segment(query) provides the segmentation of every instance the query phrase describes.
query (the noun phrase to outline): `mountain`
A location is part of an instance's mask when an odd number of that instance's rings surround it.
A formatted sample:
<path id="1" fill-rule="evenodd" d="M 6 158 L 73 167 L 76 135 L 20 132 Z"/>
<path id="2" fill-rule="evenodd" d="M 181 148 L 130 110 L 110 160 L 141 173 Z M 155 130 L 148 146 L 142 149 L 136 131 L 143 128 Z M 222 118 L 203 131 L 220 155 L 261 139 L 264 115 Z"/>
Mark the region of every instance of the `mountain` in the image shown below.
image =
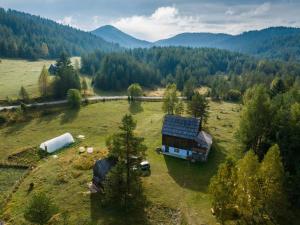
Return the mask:
<path id="1" fill-rule="evenodd" d="M 293 59 L 298 60 L 300 59 L 300 28 L 280 27 L 272 27 L 266 29 L 246 32 L 239 35 L 233 36 L 229 39 L 223 42 L 221 46 L 215 46 L 218 47 L 222 47 L 226 49 L 268 58 L 287 60 Z"/>
<path id="2" fill-rule="evenodd" d="M 300 60 L 300 28 L 278 27 L 272 27 L 267 29 L 245 32 L 238 35 L 217 34 L 207 33 L 185 33 L 179 34 L 173 37 L 155 42 L 154 45 L 163 46 L 174 46 L 197 47 L 210 47 L 230 50 L 262 57 L 286 60 Z"/>
<path id="3" fill-rule="evenodd" d="M 196 47 L 215 47 L 216 45 L 221 43 L 232 37 L 231 35 L 226 34 L 222 34 L 202 33 L 182 33 L 170 38 L 157 41 L 153 44 L 156 46 L 175 46 Z"/>
<path id="4" fill-rule="evenodd" d="M 163 47 L 172 46 L 197 47 L 204 47 L 224 49 L 266 58 L 286 60 L 300 60 L 300 28 L 280 27 L 274 27 L 246 32 L 238 35 L 232 35 L 221 33 L 216 34 L 212 33 L 182 33 L 170 38 L 157 41 L 153 43 L 137 39 L 123 32 L 112 26 L 103 26 L 91 32 L 107 41 L 120 44 L 122 46 L 131 48 L 159 46 Z"/>
<path id="5" fill-rule="evenodd" d="M 13 10 L 6 10 L 0 7 L 0 57 L 19 58 L 35 59 L 40 58 L 56 58 L 64 51 L 71 55 L 79 55 L 85 52 L 90 52 L 96 49 L 100 49 L 104 51 L 112 51 L 120 49 L 118 45 L 107 42 L 101 38 L 94 35 L 88 32 L 86 32 L 67 26 L 62 25 L 48 19 Z"/>
<path id="6" fill-rule="evenodd" d="M 107 26 L 103 26 L 91 32 L 97 36 L 102 38 L 108 42 L 114 43 L 118 43 L 120 46 L 128 48 L 136 48 L 141 47 L 143 48 L 152 46 L 151 45 L 151 43 L 143 40 L 140 40 L 129 35 L 123 32 L 115 27 L 110 25 L 105 25 Z"/>

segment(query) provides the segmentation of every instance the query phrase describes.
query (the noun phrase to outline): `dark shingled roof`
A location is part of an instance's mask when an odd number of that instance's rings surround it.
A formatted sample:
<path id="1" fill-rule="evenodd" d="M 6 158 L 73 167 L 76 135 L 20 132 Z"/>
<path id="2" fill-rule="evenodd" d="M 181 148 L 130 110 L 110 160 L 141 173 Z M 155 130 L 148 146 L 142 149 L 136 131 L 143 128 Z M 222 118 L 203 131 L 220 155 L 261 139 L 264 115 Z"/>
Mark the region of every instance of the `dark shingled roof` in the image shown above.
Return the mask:
<path id="1" fill-rule="evenodd" d="M 195 118 L 187 118 L 178 116 L 170 115 L 166 115 L 164 119 L 163 127 L 162 129 L 162 133 L 163 135 L 167 135 L 177 137 L 194 140 L 197 136 L 199 132 L 200 120 Z"/>
<path id="2" fill-rule="evenodd" d="M 99 183 L 103 182 L 105 180 L 106 176 L 111 169 L 116 163 L 116 160 L 109 158 L 103 158 L 105 159 L 97 160 L 96 162 L 93 169 L 93 178 L 94 182 Z"/>

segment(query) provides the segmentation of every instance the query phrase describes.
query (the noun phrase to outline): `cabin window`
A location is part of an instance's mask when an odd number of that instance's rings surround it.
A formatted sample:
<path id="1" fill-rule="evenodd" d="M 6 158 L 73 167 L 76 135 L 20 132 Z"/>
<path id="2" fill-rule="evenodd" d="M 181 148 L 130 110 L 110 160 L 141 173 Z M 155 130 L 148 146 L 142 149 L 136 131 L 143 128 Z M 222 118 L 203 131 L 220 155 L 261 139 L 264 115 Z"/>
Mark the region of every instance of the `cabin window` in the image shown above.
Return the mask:
<path id="1" fill-rule="evenodd" d="M 178 148 L 174 148 L 174 152 L 177 153 L 181 152 L 180 151 Z"/>

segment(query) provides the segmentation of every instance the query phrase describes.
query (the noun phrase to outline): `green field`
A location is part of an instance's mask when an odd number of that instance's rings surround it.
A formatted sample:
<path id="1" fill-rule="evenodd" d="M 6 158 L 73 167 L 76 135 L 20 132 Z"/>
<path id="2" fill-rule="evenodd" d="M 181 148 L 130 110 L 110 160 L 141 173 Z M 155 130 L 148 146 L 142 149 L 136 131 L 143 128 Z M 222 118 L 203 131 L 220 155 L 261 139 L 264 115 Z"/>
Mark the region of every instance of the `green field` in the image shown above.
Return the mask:
<path id="1" fill-rule="evenodd" d="M 23 85 L 31 97 L 39 97 L 38 84 L 38 78 L 42 69 L 43 65 L 47 65 L 47 69 L 52 63 L 56 62 L 53 60 L 41 60 L 35 61 L 19 60 L 5 59 L 1 59 L 0 68 L 0 100 L 6 99 L 8 97 L 12 99 L 17 99 L 20 88 Z M 79 57 L 74 57 L 71 59 L 74 64 L 75 59 L 79 59 Z"/>
<path id="2" fill-rule="evenodd" d="M 4 200 L 6 196 L 10 193 L 11 189 L 15 184 L 22 176 L 25 172 L 25 170 L 24 169 L 8 168 L 0 168 L 0 207 L 1 207 Z M 0 213 L 1 213 L 1 209 L 0 208 Z"/>
<path id="3" fill-rule="evenodd" d="M 35 191 L 42 190 L 46 191 L 62 211 L 66 210 L 70 212 L 70 218 L 71 224 L 83 224 L 88 221 L 92 221 L 96 224 L 145 224 L 137 217 L 128 218 L 121 213 L 100 208 L 89 194 L 87 185 L 91 180 L 93 170 L 80 170 L 74 166 L 78 161 L 78 146 L 91 146 L 100 151 L 105 148 L 105 138 L 117 130 L 123 115 L 131 111 L 138 123 L 137 133 L 145 137 L 145 141 L 148 148 L 147 155 L 151 165 L 151 176 L 143 179 L 147 198 L 154 206 L 171 208 L 175 210 L 179 210 L 188 224 L 216 224 L 215 218 L 210 214 L 210 198 L 207 192 L 210 179 L 216 172 L 218 166 L 227 156 L 240 157 L 236 148 L 237 145 L 233 137 L 239 118 L 239 104 L 210 102 L 210 118 L 206 129 L 214 136 L 214 145 L 207 163 L 191 164 L 186 161 L 165 156 L 156 153 L 155 148 L 161 145 L 161 128 L 163 116 L 160 102 L 142 103 L 141 108 L 129 108 L 127 101 L 118 101 L 93 104 L 84 107 L 78 112 L 70 110 L 63 111 L 22 123 L 0 129 L 0 159 L 5 160 L 9 154 L 19 151 L 26 146 L 37 146 L 43 141 L 66 132 L 70 132 L 75 136 L 82 134 L 87 138 L 75 147 L 64 150 L 59 153 L 57 159 L 50 157 L 40 162 L 35 170 L 26 178 L 5 209 L 4 218 L 12 224 L 21 224 L 23 220 L 23 210 L 32 194 L 27 193 L 28 186 L 32 181 L 35 185 Z M 154 218 L 165 213 L 155 210 Z M 96 153 L 93 157 L 99 158 L 102 154 Z M 63 182 L 59 182 L 62 177 L 66 178 Z M 167 219 L 161 224 L 168 224 Z M 159 224 L 159 219 L 153 224 Z"/>
<path id="4" fill-rule="evenodd" d="M 18 93 L 22 85 L 29 93 L 31 97 L 35 97 L 39 96 L 38 87 L 38 78 L 42 69 L 43 65 L 48 66 L 55 61 L 51 60 L 41 60 L 32 62 L 24 60 L 12 60 L 2 59 L 0 65 L 0 99 L 4 99 L 7 97 L 14 99 L 18 98 Z"/>

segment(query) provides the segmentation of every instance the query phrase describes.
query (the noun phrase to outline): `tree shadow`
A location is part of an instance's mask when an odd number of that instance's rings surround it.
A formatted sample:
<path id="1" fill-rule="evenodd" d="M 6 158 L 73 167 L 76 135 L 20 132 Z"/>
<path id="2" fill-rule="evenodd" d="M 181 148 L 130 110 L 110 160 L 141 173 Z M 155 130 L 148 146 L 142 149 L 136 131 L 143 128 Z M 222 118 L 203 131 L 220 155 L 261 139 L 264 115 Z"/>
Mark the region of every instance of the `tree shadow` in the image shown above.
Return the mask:
<path id="1" fill-rule="evenodd" d="M 29 122 L 27 121 L 23 122 L 17 122 L 13 124 L 7 125 L 7 130 L 5 132 L 5 136 L 7 136 L 15 133 L 21 130 L 29 124 Z"/>
<path id="2" fill-rule="evenodd" d="M 131 114 L 135 114 L 143 112 L 143 108 L 141 104 L 141 101 L 130 101 L 129 104 L 129 110 Z"/>
<path id="3" fill-rule="evenodd" d="M 74 121 L 77 117 L 80 110 L 81 109 L 67 109 L 63 114 L 61 118 L 61 122 L 59 123 L 63 124 L 70 123 Z"/>
<path id="4" fill-rule="evenodd" d="M 103 206 L 102 201 L 103 195 L 100 193 L 94 193 L 90 195 L 90 202 L 91 206 L 90 215 L 91 224 L 95 224 L 95 225 L 100 223 L 100 221 L 105 221 L 105 225 L 113 225 L 117 224 L 120 225 L 137 224 L 150 225 L 147 217 L 145 209 L 145 205 L 137 208 L 133 210 L 127 211 L 123 209 L 118 207 L 114 207 L 113 205 L 107 206 Z"/>
<path id="5" fill-rule="evenodd" d="M 38 118 L 37 122 L 40 123 L 44 122 L 48 123 L 57 118 L 60 113 L 61 115 L 61 112 L 57 111 L 51 111 L 45 110 L 40 114 L 42 115 Z"/>
<path id="6" fill-rule="evenodd" d="M 189 161 L 182 159 L 177 158 L 170 156 L 164 155 L 164 157 L 170 176 L 174 179 L 176 183 L 185 188 L 196 191 L 207 192 L 210 180 L 216 173 L 218 169 L 219 164 L 225 159 L 225 155 L 222 148 L 218 144 L 215 139 L 207 161 L 205 162 L 201 162 L 193 163 Z"/>

